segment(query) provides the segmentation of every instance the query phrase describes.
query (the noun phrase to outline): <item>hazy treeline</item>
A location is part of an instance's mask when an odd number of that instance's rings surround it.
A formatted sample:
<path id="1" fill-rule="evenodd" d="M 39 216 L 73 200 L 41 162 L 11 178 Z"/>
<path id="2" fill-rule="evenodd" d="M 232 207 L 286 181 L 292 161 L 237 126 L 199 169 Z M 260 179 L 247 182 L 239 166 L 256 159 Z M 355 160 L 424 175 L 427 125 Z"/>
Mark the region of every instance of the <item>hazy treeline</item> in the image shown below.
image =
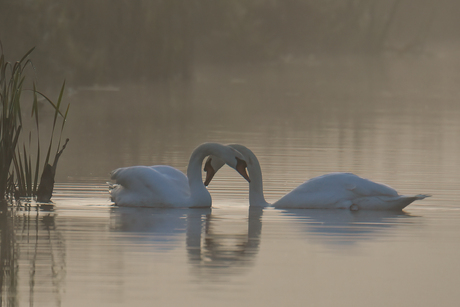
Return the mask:
<path id="1" fill-rule="evenodd" d="M 6 54 L 22 54 L 33 46 L 37 46 L 33 61 L 48 69 L 48 73 L 79 82 L 94 82 L 103 83 L 109 80 L 139 80 L 172 77 L 189 77 L 194 61 L 211 61 L 216 62 L 270 60 L 289 55 L 344 52 L 379 53 L 388 49 L 394 49 L 400 52 L 420 51 L 426 42 L 434 24 L 450 19 L 457 20 L 454 11 L 460 7 L 454 0 L 421 0 L 417 1 L 399 0 L 382 1 L 374 0 L 142 0 L 81 0 L 77 1 L 37 0 L 0 0 L 0 38 L 3 43 Z M 453 25 L 460 26 L 455 20 Z"/>

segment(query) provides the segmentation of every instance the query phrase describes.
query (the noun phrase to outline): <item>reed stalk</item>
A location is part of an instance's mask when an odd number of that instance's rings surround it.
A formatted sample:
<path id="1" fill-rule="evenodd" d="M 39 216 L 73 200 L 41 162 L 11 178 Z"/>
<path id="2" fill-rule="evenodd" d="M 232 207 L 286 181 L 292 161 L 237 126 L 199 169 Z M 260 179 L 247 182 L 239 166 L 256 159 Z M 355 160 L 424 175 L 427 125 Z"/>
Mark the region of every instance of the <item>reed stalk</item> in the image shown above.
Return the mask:
<path id="1" fill-rule="evenodd" d="M 27 74 L 27 67 L 33 67 L 31 60 L 28 58 L 35 48 L 30 49 L 19 61 L 12 63 L 5 60 L 2 47 L 0 42 L 0 61 L 0 139 L 0 199 L 6 199 L 12 197 L 31 197 L 36 195 L 40 169 L 44 169 L 49 162 L 53 147 L 58 119 L 62 120 L 56 151 L 58 155 L 62 134 L 70 105 L 68 105 L 64 113 L 60 112 L 65 85 L 65 81 L 62 86 L 56 103 L 36 89 L 35 81 L 31 83 L 34 88 L 30 90 L 33 95 L 31 106 L 32 111 L 30 119 L 33 123 L 28 131 L 24 131 L 27 126 L 23 117 L 23 111 L 24 105 L 22 95 Z M 41 154 L 39 100 L 43 101 L 54 110 L 54 114 L 48 148 L 44 161 L 42 161 Z M 23 134 L 28 132 L 28 139 L 24 140 Z"/>

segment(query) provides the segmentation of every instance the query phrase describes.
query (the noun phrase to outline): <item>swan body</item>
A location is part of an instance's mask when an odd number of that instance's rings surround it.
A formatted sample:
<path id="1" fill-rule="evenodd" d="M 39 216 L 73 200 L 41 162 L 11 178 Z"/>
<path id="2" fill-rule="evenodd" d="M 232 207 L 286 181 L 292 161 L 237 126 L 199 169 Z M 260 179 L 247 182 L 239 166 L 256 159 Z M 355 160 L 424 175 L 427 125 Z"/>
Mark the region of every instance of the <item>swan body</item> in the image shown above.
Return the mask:
<path id="1" fill-rule="evenodd" d="M 399 195 L 396 190 L 384 184 L 374 182 L 351 173 L 331 173 L 310 179 L 296 188 L 272 205 L 277 208 L 309 208 L 313 209 L 330 208 L 357 210 L 401 210 L 415 200 L 425 198 L 425 195 L 407 196 Z"/>
<path id="2" fill-rule="evenodd" d="M 212 201 L 211 196 L 202 181 L 202 176 L 201 169 L 203 160 L 208 156 L 212 155 L 217 157 L 235 169 L 245 178 L 249 180 L 246 170 L 246 163 L 243 156 L 236 150 L 230 147 L 215 143 L 206 143 L 197 147 L 191 155 L 187 171 L 187 176 L 179 170 L 167 165 L 143 166 L 134 166 L 121 168 L 114 170 L 111 174 L 111 179 L 117 183 L 111 188 L 110 192 L 112 200 L 119 206 L 142 207 L 175 208 L 207 208 L 211 207 Z"/>
<path id="3" fill-rule="evenodd" d="M 409 196 L 399 195 L 397 191 L 387 185 L 374 182 L 350 173 L 331 173 L 310 179 L 297 187 L 270 206 L 277 208 L 294 209 L 339 209 L 362 210 L 401 210 L 414 201 L 428 197 L 428 195 L 421 195 Z M 271 205 L 264 200 L 262 174 L 258 160 L 254 153 L 243 145 L 234 144 L 230 145 L 244 155 L 247 165 L 248 171 L 251 178 L 249 189 L 249 196 L 250 206 L 254 206 L 265 207 Z M 218 158 L 209 157 L 207 163 L 209 163 L 211 172 L 207 174 L 206 185 L 210 182 L 214 174 L 219 168 L 223 166 L 223 161 Z"/>

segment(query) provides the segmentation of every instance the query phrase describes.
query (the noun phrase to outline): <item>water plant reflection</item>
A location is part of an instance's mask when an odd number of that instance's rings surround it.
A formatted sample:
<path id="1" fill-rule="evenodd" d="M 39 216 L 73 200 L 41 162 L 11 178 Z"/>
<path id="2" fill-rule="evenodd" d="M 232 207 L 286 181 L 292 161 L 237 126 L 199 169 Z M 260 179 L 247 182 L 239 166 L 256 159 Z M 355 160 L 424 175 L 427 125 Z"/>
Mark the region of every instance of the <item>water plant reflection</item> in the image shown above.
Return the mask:
<path id="1" fill-rule="evenodd" d="M 30 306 L 44 299 L 48 302 L 54 300 L 57 306 L 61 306 L 61 296 L 63 292 L 63 281 L 66 274 L 65 247 L 65 240 L 57 228 L 55 222 L 54 208 L 51 204 L 43 207 L 27 204 L 23 204 L 0 214 L 1 248 L 0 258 L 1 305 L 16 306 L 22 301 L 28 300 Z"/>
<path id="2" fill-rule="evenodd" d="M 16 248 L 13 225 L 14 227 L 14 218 L 8 210 L 7 210 L 0 213 L 0 227 L 1 235 L 0 258 L 0 298 L 1 305 L 12 306 L 16 305 L 17 280 L 17 260 L 15 257 L 17 250 Z M 8 204 L 3 204 L 2 207 L 6 208 Z M 1 200 L 2 202 L 6 202 L 5 200 Z"/>

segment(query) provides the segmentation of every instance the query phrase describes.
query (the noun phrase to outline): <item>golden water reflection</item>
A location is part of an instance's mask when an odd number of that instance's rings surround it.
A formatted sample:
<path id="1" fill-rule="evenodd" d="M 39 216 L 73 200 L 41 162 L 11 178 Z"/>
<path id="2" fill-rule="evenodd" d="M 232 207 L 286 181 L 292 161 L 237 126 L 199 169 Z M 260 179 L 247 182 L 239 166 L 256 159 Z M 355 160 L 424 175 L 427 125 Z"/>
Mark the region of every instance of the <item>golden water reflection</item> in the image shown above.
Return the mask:
<path id="1" fill-rule="evenodd" d="M 212 290 L 216 297 L 224 298 L 240 289 L 240 282 L 247 280 L 249 286 L 270 297 L 270 292 L 260 290 L 260 286 L 272 282 L 260 276 L 268 274 L 284 276 L 288 273 L 293 281 L 304 279 L 308 284 L 319 272 L 303 277 L 304 269 L 316 264 L 321 268 L 328 264 L 335 266 L 340 262 L 355 263 L 357 257 L 363 260 L 363 267 L 367 267 L 368 255 L 377 250 L 390 249 L 415 236 L 417 242 L 433 245 L 430 236 L 420 239 L 418 232 L 431 233 L 427 229 L 430 223 L 421 217 L 429 212 L 419 210 L 415 213 L 373 212 L 352 212 L 344 210 L 286 210 L 234 207 L 218 203 L 215 209 L 164 209 L 107 207 L 101 202 L 91 209 L 82 197 L 82 205 L 86 207 L 84 217 L 61 201 L 62 208 L 52 206 L 40 209 L 34 206 L 2 218 L 2 301 L 4 306 L 62 306 L 84 304 L 90 301 L 100 306 L 146 305 L 152 301 L 184 303 L 188 300 L 207 304 L 214 300 L 206 296 Z M 259 295 L 243 291 L 242 296 L 255 303 Z M 184 298 L 175 297 L 172 292 L 181 292 Z M 338 278 L 346 278 L 339 273 L 332 273 Z M 299 272 L 292 271 L 295 266 L 299 266 Z"/>

